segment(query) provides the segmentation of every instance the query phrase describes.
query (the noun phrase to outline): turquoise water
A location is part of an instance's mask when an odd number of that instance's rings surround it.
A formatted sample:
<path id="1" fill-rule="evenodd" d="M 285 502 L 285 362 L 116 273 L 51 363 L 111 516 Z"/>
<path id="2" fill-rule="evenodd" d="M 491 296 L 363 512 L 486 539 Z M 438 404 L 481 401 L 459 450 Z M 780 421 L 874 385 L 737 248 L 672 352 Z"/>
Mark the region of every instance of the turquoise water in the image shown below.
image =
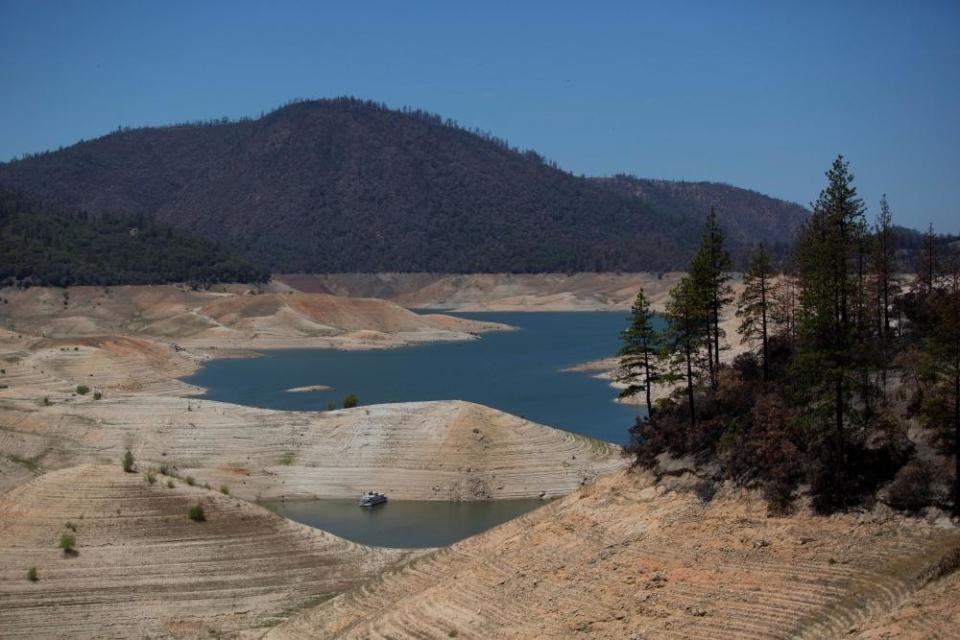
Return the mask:
<path id="1" fill-rule="evenodd" d="M 505 323 L 521 328 L 517 331 L 485 333 L 481 340 L 359 352 L 312 349 L 268 351 L 262 358 L 213 360 L 184 381 L 207 388 L 209 399 L 264 408 L 291 410 L 323 410 L 330 402 L 339 405 L 344 396 L 354 392 L 362 404 L 430 400 L 462 399 L 490 406 L 543 424 L 617 443 L 625 443 L 638 408 L 613 403 L 616 392 L 608 383 L 585 373 L 563 373 L 561 369 L 616 353 L 620 332 L 627 324 L 627 312 L 492 312 L 453 314 L 462 317 Z M 290 393 L 289 388 L 323 384 L 333 388 L 329 391 Z"/>
<path id="2" fill-rule="evenodd" d="M 542 500 L 507 500 L 480 502 L 414 501 L 394 501 L 372 508 L 360 508 L 355 501 L 331 500 L 305 500 L 301 501 L 272 501 L 261 503 L 267 508 L 284 517 L 334 534 L 358 543 L 376 546 L 399 548 L 425 548 L 445 546 L 484 531 L 545 504 Z"/>

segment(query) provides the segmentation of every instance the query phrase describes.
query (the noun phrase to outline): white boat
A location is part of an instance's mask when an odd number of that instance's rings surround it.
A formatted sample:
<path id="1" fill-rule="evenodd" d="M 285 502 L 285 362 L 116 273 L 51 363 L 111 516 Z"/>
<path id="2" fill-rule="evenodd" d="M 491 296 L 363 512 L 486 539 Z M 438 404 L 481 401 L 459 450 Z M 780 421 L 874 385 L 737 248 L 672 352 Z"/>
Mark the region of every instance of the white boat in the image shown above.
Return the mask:
<path id="1" fill-rule="evenodd" d="M 372 491 L 369 491 L 362 495 L 359 501 L 359 506 L 364 507 L 372 507 L 387 502 L 387 496 L 381 493 Z"/>

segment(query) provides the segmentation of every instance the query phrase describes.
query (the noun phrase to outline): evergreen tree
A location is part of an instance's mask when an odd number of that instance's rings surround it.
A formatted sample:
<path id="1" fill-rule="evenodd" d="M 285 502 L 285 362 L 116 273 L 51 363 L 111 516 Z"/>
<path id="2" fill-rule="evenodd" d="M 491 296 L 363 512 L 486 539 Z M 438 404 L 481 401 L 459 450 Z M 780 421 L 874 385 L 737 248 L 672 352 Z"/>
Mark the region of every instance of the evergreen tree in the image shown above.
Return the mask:
<path id="1" fill-rule="evenodd" d="M 701 348 L 706 345 L 703 340 L 703 334 L 708 318 L 709 309 L 703 305 L 702 293 L 696 285 L 692 277 L 688 275 L 683 277 L 677 285 L 671 290 L 666 309 L 667 330 L 665 336 L 666 350 L 668 357 L 668 370 L 665 378 L 671 381 L 683 381 L 686 390 L 689 412 L 689 424 L 692 430 L 696 425 L 695 391 L 696 379 L 702 371 Z"/>
<path id="2" fill-rule="evenodd" d="M 741 319 L 738 329 L 742 342 L 759 342 L 761 346 L 762 372 L 764 382 L 769 378 L 768 358 L 768 320 L 770 313 L 770 281 L 772 273 L 772 266 L 764 245 L 760 244 L 750 263 L 749 269 L 744 276 L 744 288 L 739 301 L 736 316 Z"/>
<path id="3" fill-rule="evenodd" d="M 651 312 L 649 303 L 641 288 L 631 309 L 631 325 L 621 333 L 622 346 L 619 352 L 622 375 L 618 380 L 628 385 L 619 393 L 620 398 L 631 397 L 643 391 L 645 395 L 648 421 L 652 422 L 653 416 L 651 397 L 651 387 L 658 379 L 660 371 L 658 356 L 659 352 L 660 337 L 653 325 L 654 314 Z"/>
<path id="4" fill-rule="evenodd" d="M 858 255 L 858 231 L 862 223 L 864 208 L 854 186 L 847 162 L 840 155 L 827 173 L 828 184 L 814 205 L 812 215 L 797 246 L 800 291 L 798 323 L 798 350 L 791 364 L 791 371 L 807 421 L 816 428 L 832 423 L 833 445 L 826 449 L 834 458 L 829 470 L 835 475 L 833 484 L 840 482 L 846 466 L 847 442 L 846 427 L 851 418 L 851 381 L 859 370 L 860 351 L 856 348 L 857 273 L 855 261 Z"/>
<path id="5" fill-rule="evenodd" d="M 896 269 L 896 256 L 893 238 L 892 217 L 885 193 L 881 198 L 879 211 L 874 227 L 874 238 L 871 256 L 871 269 L 873 282 L 874 314 L 875 333 L 878 341 L 878 362 L 880 367 L 881 389 L 881 399 L 886 402 L 887 372 L 891 357 L 892 339 L 890 318 L 892 302 L 898 291 L 895 279 Z"/>
<path id="6" fill-rule="evenodd" d="M 796 331 L 799 302 L 799 286 L 798 279 L 795 274 L 785 271 L 774 283 L 771 290 L 772 298 L 770 305 L 770 316 L 775 334 L 784 338 L 792 347 L 796 340 Z"/>
<path id="7" fill-rule="evenodd" d="M 724 234 L 718 222 L 712 206 L 705 223 L 701 243 L 691 263 L 690 276 L 692 280 L 694 303 L 702 308 L 702 316 L 704 320 L 703 335 L 707 352 L 707 361 L 712 389 L 716 388 L 720 364 L 721 338 L 725 335 L 720 325 L 720 319 L 723 307 L 733 301 L 729 272 L 732 267 L 730 256 L 724 246 Z"/>
<path id="8" fill-rule="evenodd" d="M 933 418 L 934 426 L 944 435 L 943 440 L 950 444 L 954 458 L 955 470 L 953 493 L 953 510 L 955 515 L 960 515 L 960 255 L 954 255 L 951 261 L 950 273 L 943 286 L 933 290 L 929 296 L 932 320 L 929 333 L 924 342 L 930 366 L 927 372 L 933 387 L 932 397 L 928 399 L 926 413 Z"/>
<path id="9" fill-rule="evenodd" d="M 914 284 L 914 289 L 922 299 L 931 293 L 936 283 L 938 267 L 938 260 L 936 240 L 932 225 L 930 223 L 923 237 L 920 249 L 917 257 L 916 274 L 916 280 Z"/>

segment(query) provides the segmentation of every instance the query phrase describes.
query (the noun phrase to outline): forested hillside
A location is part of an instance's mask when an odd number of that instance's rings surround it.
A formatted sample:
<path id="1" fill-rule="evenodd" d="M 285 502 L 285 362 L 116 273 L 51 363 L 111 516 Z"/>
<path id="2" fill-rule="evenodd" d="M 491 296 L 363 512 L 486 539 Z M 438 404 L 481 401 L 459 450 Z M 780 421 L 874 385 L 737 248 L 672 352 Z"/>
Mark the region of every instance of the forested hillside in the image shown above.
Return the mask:
<path id="1" fill-rule="evenodd" d="M 102 215 L 53 213 L 13 192 L 0 191 L 0 285 L 46 285 L 59 286 L 82 285 L 149 284 L 176 282 L 203 284 L 218 282 L 260 282 L 269 279 L 269 272 L 206 239 L 196 237 L 165 224 L 148 219 L 111 214 Z"/>
<path id="2" fill-rule="evenodd" d="M 657 180 L 644 179 L 626 175 L 619 175 L 609 178 L 596 178 L 597 182 L 621 194 L 634 197 L 656 211 L 668 211 L 686 218 L 703 220 L 711 207 L 715 208 L 718 221 L 733 246 L 742 246 L 762 241 L 774 255 L 783 255 L 809 213 L 804 207 L 794 203 L 776 199 L 753 191 L 719 183 Z"/>
<path id="3" fill-rule="evenodd" d="M 52 204 L 96 213 L 113 212 L 144 215 L 230 246 L 277 271 L 342 272 L 348 271 L 523 272 L 664 270 L 683 266 L 695 248 L 694 240 L 711 204 L 716 204 L 736 253 L 751 241 L 784 242 L 803 216 L 802 208 L 747 191 L 722 186 L 724 201 L 714 203 L 701 185 L 673 184 L 670 197 L 648 198 L 562 171 L 535 154 L 510 148 L 505 142 L 423 112 L 389 110 L 380 104 L 343 99 L 294 103 L 255 120 L 225 121 L 119 131 L 98 139 L 0 166 L 0 183 L 40 197 Z"/>
<path id="4" fill-rule="evenodd" d="M 711 480 L 725 479 L 764 490 L 774 512 L 790 511 L 797 497 L 807 495 L 817 511 L 832 512 L 882 501 L 895 508 L 913 512 L 948 508 L 960 516 L 960 248 L 951 236 L 937 236 L 931 228 L 919 238 L 908 277 L 896 254 L 913 236 L 893 227 L 893 215 L 885 196 L 871 221 L 847 163 L 841 155 L 826 174 L 827 182 L 791 250 L 787 268 L 778 272 L 762 244 L 753 255 L 737 298 L 730 283 L 730 259 L 723 232 L 712 215 L 705 224 L 701 244 L 682 280 L 670 291 L 663 330 L 654 324 L 649 301 L 642 290 L 637 297 L 621 353 L 623 395 L 642 395 L 648 413 L 631 429 L 638 464 L 656 469 L 667 455 L 695 461 Z M 750 347 L 728 363 L 721 355 L 725 347 L 724 308 L 736 307 L 737 341 Z M 670 387 L 669 397 L 653 403 L 650 387 Z"/>

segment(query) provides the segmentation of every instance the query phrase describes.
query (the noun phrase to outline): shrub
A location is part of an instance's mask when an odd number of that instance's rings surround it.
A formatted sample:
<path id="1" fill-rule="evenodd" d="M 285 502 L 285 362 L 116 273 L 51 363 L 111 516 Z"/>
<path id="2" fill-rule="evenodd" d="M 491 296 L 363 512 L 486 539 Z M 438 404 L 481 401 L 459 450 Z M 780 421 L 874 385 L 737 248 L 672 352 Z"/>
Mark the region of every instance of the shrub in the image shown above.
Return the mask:
<path id="1" fill-rule="evenodd" d="M 195 480 L 193 476 L 187 476 L 185 480 L 188 485 L 190 486 L 194 486 L 195 484 Z"/>
<path id="2" fill-rule="evenodd" d="M 224 484 L 221 484 L 219 488 L 220 492 L 225 495 L 229 495 L 230 491 L 228 486 Z"/>
<path id="3" fill-rule="evenodd" d="M 356 395 L 351 393 L 346 396 L 343 400 L 342 405 L 344 409 L 355 408 L 358 404 L 358 399 Z"/>
<path id="4" fill-rule="evenodd" d="M 160 474 L 165 475 L 170 475 L 169 472 L 170 468 L 168 467 L 170 466 L 165 463 L 160 465 L 158 470 Z"/>
<path id="5" fill-rule="evenodd" d="M 90 390 L 88 386 L 86 385 L 81 384 L 76 387 L 76 393 L 80 395 L 83 395 L 87 394 Z"/>
<path id="6" fill-rule="evenodd" d="M 173 480 L 171 479 L 170 478 L 167 482 L 167 487 L 171 489 L 175 487 L 175 484 Z"/>
<path id="7" fill-rule="evenodd" d="M 103 396 L 101 391 L 98 390 L 94 392 L 93 397 L 94 400 L 101 400 Z"/>
<path id="8" fill-rule="evenodd" d="M 122 463 L 122 467 L 125 472 L 130 473 L 134 471 L 134 465 L 135 461 L 132 453 L 128 448 L 123 456 Z"/>
<path id="9" fill-rule="evenodd" d="M 201 503 L 197 502 L 190 510 L 189 513 L 189 517 L 192 521 L 197 522 L 203 522 L 206 520 L 205 513 L 204 509 Z"/>
<path id="10" fill-rule="evenodd" d="M 62 549 L 65 555 L 69 555 L 75 551 L 76 540 L 74 535 L 67 533 L 62 533 L 58 547 Z"/>
<path id="11" fill-rule="evenodd" d="M 156 481 L 156 477 L 155 473 L 151 470 L 152 471 L 147 471 L 144 475 L 145 480 L 148 484 L 153 485 Z"/>
<path id="12" fill-rule="evenodd" d="M 26 575 L 28 580 L 32 582 L 38 581 L 38 576 L 36 567 L 32 565 L 28 570 Z"/>
<path id="13" fill-rule="evenodd" d="M 51 404 L 49 397 L 47 397 L 45 396 L 42 401 L 43 406 L 50 406 Z"/>
<path id="14" fill-rule="evenodd" d="M 900 469 L 887 489 L 887 501 L 890 506 L 896 509 L 915 513 L 930 505 L 933 498 L 932 484 L 934 479 L 929 466 L 921 461 L 915 460 Z"/>
<path id="15" fill-rule="evenodd" d="M 708 479 L 703 479 L 698 481 L 694 487 L 694 491 L 697 496 L 704 505 L 710 503 L 717 491 L 716 483 Z"/>

